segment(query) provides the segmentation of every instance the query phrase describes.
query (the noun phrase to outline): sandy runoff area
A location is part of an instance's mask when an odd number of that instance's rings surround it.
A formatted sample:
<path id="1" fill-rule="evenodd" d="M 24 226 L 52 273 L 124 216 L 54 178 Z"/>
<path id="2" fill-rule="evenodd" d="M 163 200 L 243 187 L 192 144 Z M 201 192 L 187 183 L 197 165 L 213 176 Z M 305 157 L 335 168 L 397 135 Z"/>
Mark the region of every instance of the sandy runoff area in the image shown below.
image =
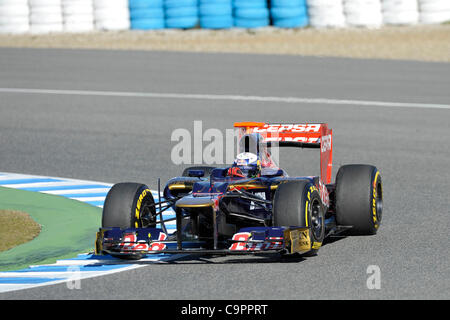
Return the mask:
<path id="1" fill-rule="evenodd" d="M 281 54 L 315 56 L 411 60 L 444 62 L 450 62 L 450 24 L 437 25 L 401 26 L 384 27 L 377 29 L 351 28 L 341 29 L 314 29 L 310 28 L 296 29 L 283 29 L 271 27 L 256 29 L 207 30 L 203 29 L 177 30 L 102 32 L 71 34 L 67 33 L 36 35 L 29 34 L 17 35 L 10 35 L 0 34 L 0 47 L 55 48 L 113 49 L 120 50 L 148 50 L 171 51 Z"/>

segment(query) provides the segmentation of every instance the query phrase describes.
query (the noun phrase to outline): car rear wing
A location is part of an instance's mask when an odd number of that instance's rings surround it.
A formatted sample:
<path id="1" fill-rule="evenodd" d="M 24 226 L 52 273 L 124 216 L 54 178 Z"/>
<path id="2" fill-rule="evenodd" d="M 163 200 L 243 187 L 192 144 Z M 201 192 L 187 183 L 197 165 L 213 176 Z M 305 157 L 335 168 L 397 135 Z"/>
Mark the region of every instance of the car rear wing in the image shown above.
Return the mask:
<path id="1" fill-rule="evenodd" d="M 332 129 L 325 123 L 278 123 L 276 124 L 260 122 L 236 122 L 234 127 L 239 129 L 239 137 L 245 134 L 258 133 L 263 137 L 263 143 L 270 147 L 276 146 L 283 147 L 320 148 L 320 161 L 321 181 L 326 184 L 331 183 L 332 167 Z"/>

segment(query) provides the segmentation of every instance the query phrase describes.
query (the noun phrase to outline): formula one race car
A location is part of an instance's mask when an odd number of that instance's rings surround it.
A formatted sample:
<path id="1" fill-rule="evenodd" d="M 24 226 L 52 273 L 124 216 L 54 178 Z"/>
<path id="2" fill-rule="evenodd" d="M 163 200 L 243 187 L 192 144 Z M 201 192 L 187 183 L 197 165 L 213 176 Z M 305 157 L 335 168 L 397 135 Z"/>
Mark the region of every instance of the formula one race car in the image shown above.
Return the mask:
<path id="1" fill-rule="evenodd" d="M 380 226 L 382 214 L 382 183 L 380 173 L 376 167 L 362 164 L 344 165 L 338 171 L 335 183 L 331 183 L 332 161 L 332 131 L 326 123 L 312 124 L 270 124 L 254 122 L 235 123 L 239 141 L 237 158 L 231 166 L 223 168 L 205 167 L 193 167 L 186 169 L 180 177 L 170 179 L 165 186 L 162 197 L 159 189 L 156 198 L 146 185 L 137 183 L 119 183 L 114 185 L 108 193 L 104 204 L 101 227 L 97 233 L 96 254 L 108 254 L 127 259 L 138 259 L 148 254 L 168 253 L 211 254 L 217 255 L 277 252 L 283 254 L 315 255 L 326 237 L 343 233 L 350 235 L 374 235 Z M 272 156 L 275 147 L 317 148 L 320 152 L 320 176 L 289 177 L 283 169 L 278 167 Z M 167 224 L 176 221 L 176 231 L 168 232 Z M 169 211 L 173 212 L 171 218 L 166 218 Z"/>

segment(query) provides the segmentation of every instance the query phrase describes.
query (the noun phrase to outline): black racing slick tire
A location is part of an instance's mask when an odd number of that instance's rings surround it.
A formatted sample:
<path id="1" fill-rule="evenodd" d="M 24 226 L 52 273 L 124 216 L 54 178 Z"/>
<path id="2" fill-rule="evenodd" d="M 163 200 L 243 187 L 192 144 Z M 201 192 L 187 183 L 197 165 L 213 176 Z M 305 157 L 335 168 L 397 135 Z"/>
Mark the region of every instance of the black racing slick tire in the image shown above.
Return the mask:
<path id="1" fill-rule="evenodd" d="M 313 184 L 308 181 L 289 181 L 279 185 L 275 193 L 273 203 L 273 225 L 281 227 L 305 227 L 309 228 L 311 237 L 311 249 L 306 255 L 315 255 L 322 244 L 325 234 L 325 225 L 324 210 L 318 189 Z"/>
<path id="2" fill-rule="evenodd" d="M 336 220 L 338 225 L 349 226 L 353 226 L 347 233 L 350 235 L 372 235 L 377 233 L 381 222 L 382 214 L 382 203 L 383 199 L 382 190 L 382 182 L 379 170 L 375 166 L 355 164 L 356 165 L 345 165 L 339 168 L 336 178 Z"/>
<path id="3" fill-rule="evenodd" d="M 153 196 L 150 189 L 146 185 L 137 183 L 127 183 L 119 183 L 114 185 L 107 194 L 104 204 L 102 216 L 102 228 L 118 227 L 122 229 L 130 228 L 149 227 L 155 226 L 154 222 L 156 221 L 156 209 L 155 209 Z"/>
<path id="4" fill-rule="evenodd" d="M 209 166 L 192 166 L 194 167 L 189 167 L 183 170 L 182 177 L 189 177 L 189 171 L 192 170 L 203 170 L 204 172 L 204 177 L 208 177 L 210 176 L 213 169 L 215 169 L 215 167 Z"/>

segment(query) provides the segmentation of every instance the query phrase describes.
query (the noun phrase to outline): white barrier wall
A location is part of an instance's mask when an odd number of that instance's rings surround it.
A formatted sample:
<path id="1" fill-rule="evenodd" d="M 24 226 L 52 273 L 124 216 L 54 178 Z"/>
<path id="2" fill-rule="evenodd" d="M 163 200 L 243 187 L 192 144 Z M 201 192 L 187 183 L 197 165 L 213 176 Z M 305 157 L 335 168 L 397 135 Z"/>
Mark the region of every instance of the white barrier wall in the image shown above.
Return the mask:
<path id="1" fill-rule="evenodd" d="M 29 9 L 28 0 L 0 0 L 0 33 L 10 33 L 14 34 L 28 32 L 30 27 L 29 26 Z"/>
<path id="2" fill-rule="evenodd" d="M 35 33 L 40 34 L 40 33 L 59 32 L 63 31 L 63 26 L 62 9 L 61 0 L 29 0 L 30 14 L 30 29 L 31 33 Z"/>
<path id="3" fill-rule="evenodd" d="M 346 19 L 344 13 L 343 0 L 307 0 L 309 19 L 310 17 L 310 25 L 315 28 L 340 27 L 345 27 L 346 23 Z"/>
<path id="4" fill-rule="evenodd" d="M 361 27 L 373 28 L 377 28 L 381 26 L 383 22 L 380 0 L 344 0 L 344 11 L 346 19 L 346 23 L 348 26 Z"/>
<path id="5" fill-rule="evenodd" d="M 382 4 L 383 16 L 383 20 L 384 24 L 393 25 L 408 25 L 417 24 L 419 20 L 419 9 L 417 0 L 383 0 Z"/>
<path id="6" fill-rule="evenodd" d="M 93 0 L 62 0 L 62 10 L 64 27 L 64 31 L 69 32 L 86 32 L 95 30 L 94 21 L 94 13 Z"/>
<path id="7" fill-rule="evenodd" d="M 95 23 L 96 29 L 101 30 L 126 30 L 130 28 L 130 17 L 129 13 L 128 0 L 94 0 L 94 13 Z"/>
<path id="8" fill-rule="evenodd" d="M 419 0 L 420 22 L 424 24 L 437 24 L 445 22 L 450 21 L 450 0 Z"/>

